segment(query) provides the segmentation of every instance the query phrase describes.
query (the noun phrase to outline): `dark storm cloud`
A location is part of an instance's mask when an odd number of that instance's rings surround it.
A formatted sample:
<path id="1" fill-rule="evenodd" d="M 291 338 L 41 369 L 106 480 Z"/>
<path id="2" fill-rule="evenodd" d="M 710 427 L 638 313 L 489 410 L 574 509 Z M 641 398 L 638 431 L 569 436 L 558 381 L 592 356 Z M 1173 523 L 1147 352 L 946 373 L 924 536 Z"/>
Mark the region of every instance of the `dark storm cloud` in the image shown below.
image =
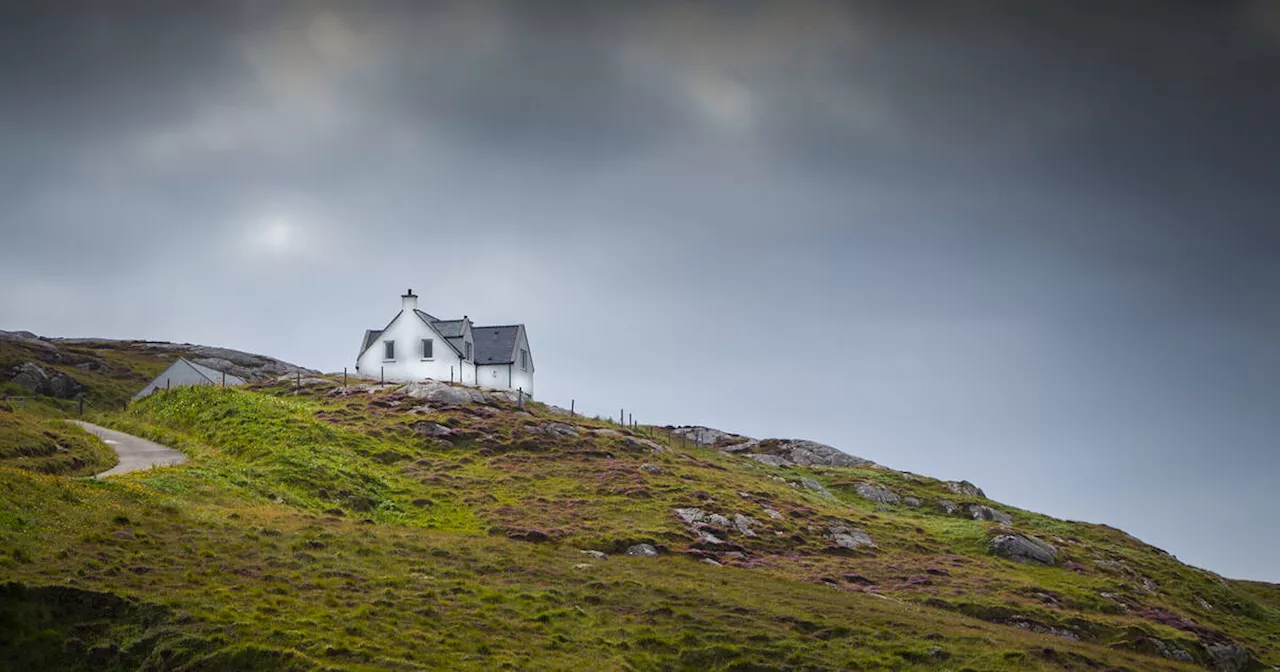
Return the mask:
<path id="1" fill-rule="evenodd" d="M 0 328 L 198 341 L 257 350 L 332 370 L 350 364 L 362 329 L 384 324 L 404 286 L 415 286 L 432 313 L 530 323 L 542 397 L 609 414 L 622 404 L 660 422 L 702 422 L 752 434 L 810 436 L 901 469 L 980 480 L 990 494 L 1027 508 L 1114 524 L 1220 572 L 1274 579 L 1274 540 L 1240 555 L 1240 532 L 1267 527 L 1266 475 L 1277 473 L 1275 402 L 1280 396 L 1280 236 L 1272 219 L 1278 208 L 1280 17 L 1273 4 L 813 2 L 359 2 L 31 3 L 0 8 L 0 282 Z M 1191 491 L 1201 493 L 1195 539 L 1179 527 Z"/>

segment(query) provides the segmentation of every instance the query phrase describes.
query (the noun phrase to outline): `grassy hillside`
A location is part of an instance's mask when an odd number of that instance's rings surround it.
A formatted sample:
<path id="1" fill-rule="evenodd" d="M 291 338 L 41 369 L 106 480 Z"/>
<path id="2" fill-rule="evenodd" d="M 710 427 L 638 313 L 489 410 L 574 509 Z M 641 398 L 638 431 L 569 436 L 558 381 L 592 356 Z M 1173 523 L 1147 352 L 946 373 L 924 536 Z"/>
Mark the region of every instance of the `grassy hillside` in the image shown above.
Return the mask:
<path id="1" fill-rule="evenodd" d="M 42 473 L 72 476 L 86 476 L 106 471 L 118 462 L 115 453 L 98 439 L 77 426 L 33 412 L 28 412 L 13 403 L 0 401 L 0 465 L 22 468 Z"/>
<path id="2" fill-rule="evenodd" d="M 332 384 L 306 387 L 197 388 L 162 393 L 97 420 L 181 448 L 190 462 L 99 482 L 83 482 L 0 467 L 0 584 L 0 653 L 30 669 L 938 669 L 1256 669 L 1280 663 L 1280 617 L 1274 585 L 1225 581 L 1106 526 L 1060 521 L 1004 506 L 935 479 L 878 468 L 781 468 L 665 440 L 663 431 L 634 432 L 531 404 L 521 411 L 508 402 L 431 406 L 391 390 L 343 393 Z M 1056 545 L 1059 556 L 1052 566 L 1015 562 L 992 554 L 991 538 L 1018 533 Z M 858 493 L 869 484 L 891 489 L 900 503 L 879 504 Z M 1009 524 L 972 518 L 971 504 L 1010 514 Z M 867 535 L 872 543 L 842 548 L 833 530 Z M 653 544 L 658 557 L 627 557 L 627 547 Z"/>

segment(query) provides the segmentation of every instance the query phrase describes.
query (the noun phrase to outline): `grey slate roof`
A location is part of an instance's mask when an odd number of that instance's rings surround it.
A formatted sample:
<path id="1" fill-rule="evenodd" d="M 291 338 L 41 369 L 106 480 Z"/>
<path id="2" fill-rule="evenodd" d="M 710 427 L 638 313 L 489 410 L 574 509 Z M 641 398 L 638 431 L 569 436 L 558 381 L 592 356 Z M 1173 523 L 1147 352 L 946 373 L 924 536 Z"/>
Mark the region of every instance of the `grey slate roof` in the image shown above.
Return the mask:
<path id="1" fill-rule="evenodd" d="M 440 333 L 444 338 L 457 338 L 463 336 L 464 326 L 464 320 L 435 320 L 431 323 Z"/>
<path id="2" fill-rule="evenodd" d="M 473 326 L 472 334 L 475 344 L 474 360 L 478 364 L 506 364 L 515 362 L 517 345 L 523 325 L 509 325 L 505 326 Z"/>
<path id="3" fill-rule="evenodd" d="M 369 347 L 373 345 L 385 330 L 366 330 L 362 346 L 361 345 L 360 354 L 362 355 Z"/>

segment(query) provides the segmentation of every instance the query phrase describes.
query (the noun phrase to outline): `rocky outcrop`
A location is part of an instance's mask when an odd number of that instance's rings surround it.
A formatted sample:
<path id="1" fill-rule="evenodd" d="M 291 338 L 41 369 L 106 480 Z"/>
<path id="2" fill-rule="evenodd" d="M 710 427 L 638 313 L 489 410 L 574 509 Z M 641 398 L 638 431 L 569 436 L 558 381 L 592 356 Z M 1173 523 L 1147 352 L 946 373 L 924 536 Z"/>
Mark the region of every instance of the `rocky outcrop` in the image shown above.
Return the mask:
<path id="1" fill-rule="evenodd" d="M 985 494 L 981 488 L 966 480 L 960 481 L 950 481 L 944 482 L 945 487 L 951 492 L 963 496 L 986 498 Z"/>
<path id="2" fill-rule="evenodd" d="M 1006 525 L 1010 525 L 1013 521 L 1012 517 L 1008 514 L 985 505 L 971 505 L 968 509 L 974 520 L 985 520 L 997 522 Z"/>
<path id="3" fill-rule="evenodd" d="M 645 543 L 633 545 L 627 548 L 625 555 L 637 557 L 657 557 L 659 554 L 657 550 L 653 545 Z"/>
<path id="4" fill-rule="evenodd" d="M 420 381 L 408 383 L 397 390 L 405 395 L 439 405 L 452 405 L 472 403 L 486 403 L 492 400 L 485 392 L 475 388 L 453 385 L 433 380 L 427 379 Z"/>
<path id="5" fill-rule="evenodd" d="M 1036 538 L 1019 534 L 1009 534 L 998 536 L 992 539 L 991 545 L 992 551 L 996 554 L 1014 561 L 1051 565 L 1056 563 L 1058 550 L 1054 546 Z"/>
<path id="6" fill-rule="evenodd" d="M 901 499 L 897 494 L 887 488 L 869 483 L 863 482 L 855 485 L 855 491 L 860 496 L 871 501 L 883 504 L 896 504 L 900 503 Z"/>
<path id="7" fill-rule="evenodd" d="M 862 548 L 872 548 L 876 546 L 870 535 L 861 529 L 845 525 L 834 525 L 828 528 L 827 537 L 837 548 L 851 550 Z"/>
<path id="8" fill-rule="evenodd" d="M 42 367 L 30 362 L 24 362 L 12 369 L 9 381 L 26 389 L 32 393 L 66 399 L 76 398 L 86 390 L 83 385 L 70 376 L 60 372 L 47 373 Z"/>
<path id="9" fill-rule="evenodd" d="M 871 461 L 845 453 L 831 446 L 808 440 L 796 439 L 768 439 L 760 440 L 703 426 L 671 427 L 670 432 L 675 436 L 700 445 L 718 448 L 724 452 L 740 454 L 772 466 L 825 466 L 848 467 L 875 466 Z"/>
<path id="10" fill-rule="evenodd" d="M 875 465 L 872 461 L 847 454 L 833 447 L 813 441 L 785 439 L 767 439 L 762 441 L 750 442 L 725 448 L 729 452 L 746 452 L 759 455 L 773 455 L 801 466 L 862 467 Z"/>

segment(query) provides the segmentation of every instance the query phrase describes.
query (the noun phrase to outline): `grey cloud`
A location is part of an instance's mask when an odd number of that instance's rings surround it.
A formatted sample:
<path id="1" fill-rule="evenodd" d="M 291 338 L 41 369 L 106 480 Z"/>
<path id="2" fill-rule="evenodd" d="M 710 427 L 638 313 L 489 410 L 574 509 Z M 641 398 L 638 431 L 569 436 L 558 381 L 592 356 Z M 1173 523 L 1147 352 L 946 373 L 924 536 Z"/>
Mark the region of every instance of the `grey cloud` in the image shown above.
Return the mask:
<path id="1" fill-rule="evenodd" d="M 1173 525 L 1194 490 L 1206 525 L 1228 531 L 1264 527 L 1265 495 L 1240 508 L 1233 497 L 1279 467 L 1272 451 L 1280 327 L 1280 236 L 1274 227 L 1278 49 L 1265 7 L 1155 4 L 859 3 L 815 2 L 603 3 L 49 3 L 0 9 L 0 282 L 0 327 L 48 333 L 190 340 L 255 350 L 333 370 L 349 364 L 361 330 L 385 323 L 400 291 L 413 285 L 433 313 L 529 323 L 544 398 L 610 414 L 623 404 L 648 421 L 703 423 L 749 434 L 811 437 L 896 467 L 981 482 L 990 494 L 1027 508 L 1114 524 L 1218 571 L 1275 580 L 1274 569 L 1190 540 Z M 772 359 L 767 329 L 780 329 L 784 352 Z"/>

